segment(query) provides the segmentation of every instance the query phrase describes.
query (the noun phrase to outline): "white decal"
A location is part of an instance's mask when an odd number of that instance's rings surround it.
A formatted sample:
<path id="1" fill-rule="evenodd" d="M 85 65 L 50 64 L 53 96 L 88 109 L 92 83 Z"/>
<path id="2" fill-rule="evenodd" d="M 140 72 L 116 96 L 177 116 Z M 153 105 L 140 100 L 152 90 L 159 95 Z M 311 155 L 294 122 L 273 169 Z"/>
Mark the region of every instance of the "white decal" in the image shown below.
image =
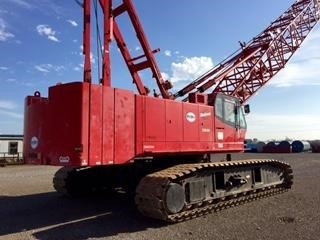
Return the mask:
<path id="1" fill-rule="evenodd" d="M 223 140 L 224 138 L 224 133 L 222 132 L 218 132 L 218 135 L 217 136 L 218 140 Z"/>
<path id="2" fill-rule="evenodd" d="M 200 117 L 202 118 L 206 117 L 210 117 L 211 116 L 211 112 L 202 112 L 204 113 L 200 113 Z"/>
<path id="3" fill-rule="evenodd" d="M 37 137 L 35 136 L 34 135 L 31 139 L 30 144 L 32 149 L 36 149 L 38 147 L 39 143 L 39 141 Z"/>
<path id="4" fill-rule="evenodd" d="M 208 128 L 202 128 L 202 132 L 206 133 L 210 133 L 212 131 Z"/>
<path id="5" fill-rule="evenodd" d="M 83 166 L 88 165 L 88 161 L 85 159 L 84 158 L 81 162 L 82 167 Z"/>
<path id="6" fill-rule="evenodd" d="M 196 121 L 196 116 L 193 112 L 189 112 L 186 114 L 186 118 L 188 122 L 192 123 Z"/>
<path id="7" fill-rule="evenodd" d="M 60 156 L 59 158 L 59 162 L 62 163 L 69 163 L 70 159 L 70 157 L 68 156 Z"/>
<path id="8" fill-rule="evenodd" d="M 154 145 L 144 145 L 143 148 L 146 149 L 154 149 L 155 148 Z"/>

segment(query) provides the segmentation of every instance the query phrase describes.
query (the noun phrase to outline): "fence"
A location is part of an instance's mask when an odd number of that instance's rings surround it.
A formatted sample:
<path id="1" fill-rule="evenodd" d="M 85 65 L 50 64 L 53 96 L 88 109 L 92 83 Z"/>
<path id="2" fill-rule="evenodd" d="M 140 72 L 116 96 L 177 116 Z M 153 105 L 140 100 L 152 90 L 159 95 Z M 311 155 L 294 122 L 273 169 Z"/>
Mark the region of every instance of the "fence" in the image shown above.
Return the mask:
<path id="1" fill-rule="evenodd" d="M 19 152 L 15 154 L 11 154 L 7 152 L 0 152 L 0 165 L 15 164 L 23 164 L 23 156 L 22 152 Z"/>

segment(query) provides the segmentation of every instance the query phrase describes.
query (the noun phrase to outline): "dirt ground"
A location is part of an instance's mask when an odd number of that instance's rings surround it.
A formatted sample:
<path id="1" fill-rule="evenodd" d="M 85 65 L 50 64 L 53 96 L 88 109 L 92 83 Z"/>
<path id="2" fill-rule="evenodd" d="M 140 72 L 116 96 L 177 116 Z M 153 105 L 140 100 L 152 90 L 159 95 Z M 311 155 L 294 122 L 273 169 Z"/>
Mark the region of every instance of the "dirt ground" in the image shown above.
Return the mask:
<path id="1" fill-rule="evenodd" d="M 59 168 L 50 166 L 9 166 L 0 168 L 0 239 L 24 240 L 29 239 L 42 239 L 46 240 L 59 239 L 77 240 L 88 239 L 157 239 L 161 240 L 170 239 L 180 240 L 185 239 L 244 239 L 248 240 L 267 239 L 320 239 L 320 154 L 306 153 L 299 154 L 241 154 L 233 155 L 233 158 L 271 158 L 285 161 L 291 164 L 294 171 L 294 186 L 289 192 L 225 210 L 185 222 L 176 224 L 167 224 L 141 216 L 130 199 L 123 195 L 119 196 L 98 196 L 79 199 L 70 199 L 61 197 L 53 190 L 51 182 L 54 172 Z"/>

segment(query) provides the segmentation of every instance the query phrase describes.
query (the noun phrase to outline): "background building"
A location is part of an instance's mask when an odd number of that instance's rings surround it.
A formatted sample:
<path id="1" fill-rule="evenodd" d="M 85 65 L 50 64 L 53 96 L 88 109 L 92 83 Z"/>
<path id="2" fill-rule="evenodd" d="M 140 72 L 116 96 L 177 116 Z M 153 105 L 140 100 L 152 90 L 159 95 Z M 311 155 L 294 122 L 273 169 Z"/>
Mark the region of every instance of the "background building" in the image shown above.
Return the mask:
<path id="1" fill-rule="evenodd" d="M 0 164 L 23 163 L 23 135 L 0 135 Z"/>

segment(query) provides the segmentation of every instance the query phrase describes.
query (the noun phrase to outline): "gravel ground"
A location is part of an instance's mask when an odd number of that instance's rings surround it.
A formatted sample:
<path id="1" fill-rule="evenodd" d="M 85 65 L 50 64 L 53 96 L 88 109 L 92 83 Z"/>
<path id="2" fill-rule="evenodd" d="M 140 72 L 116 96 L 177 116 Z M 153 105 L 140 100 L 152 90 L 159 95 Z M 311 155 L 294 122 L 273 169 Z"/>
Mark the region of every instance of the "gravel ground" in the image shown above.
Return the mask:
<path id="1" fill-rule="evenodd" d="M 292 165 L 294 172 L 294 186 L 289 192 L 225 210 L 185 222 L 170 225 L 141 216 L 130 199 L 123 195 L 110 197 L 106 196 L 98 196 L 79 199 L 71 199 L 60 197 L 54 191 L 51 184 L 53 174 L 59 168 L 50 166 L 8 166 L 0 169 L 0 239 L 23 239 L 60 239 L 140 239 L 157 239 L 161 240 L 170 239 L 244 239 L 248 240 L 267 239 L 320 239 L 320 187 L 319 183 L 320 173 L 320 154 L 305 153 L 301 154 L 241 154 L 233 155 L 233 158 L 271 158 L 286 161 Z"/>

